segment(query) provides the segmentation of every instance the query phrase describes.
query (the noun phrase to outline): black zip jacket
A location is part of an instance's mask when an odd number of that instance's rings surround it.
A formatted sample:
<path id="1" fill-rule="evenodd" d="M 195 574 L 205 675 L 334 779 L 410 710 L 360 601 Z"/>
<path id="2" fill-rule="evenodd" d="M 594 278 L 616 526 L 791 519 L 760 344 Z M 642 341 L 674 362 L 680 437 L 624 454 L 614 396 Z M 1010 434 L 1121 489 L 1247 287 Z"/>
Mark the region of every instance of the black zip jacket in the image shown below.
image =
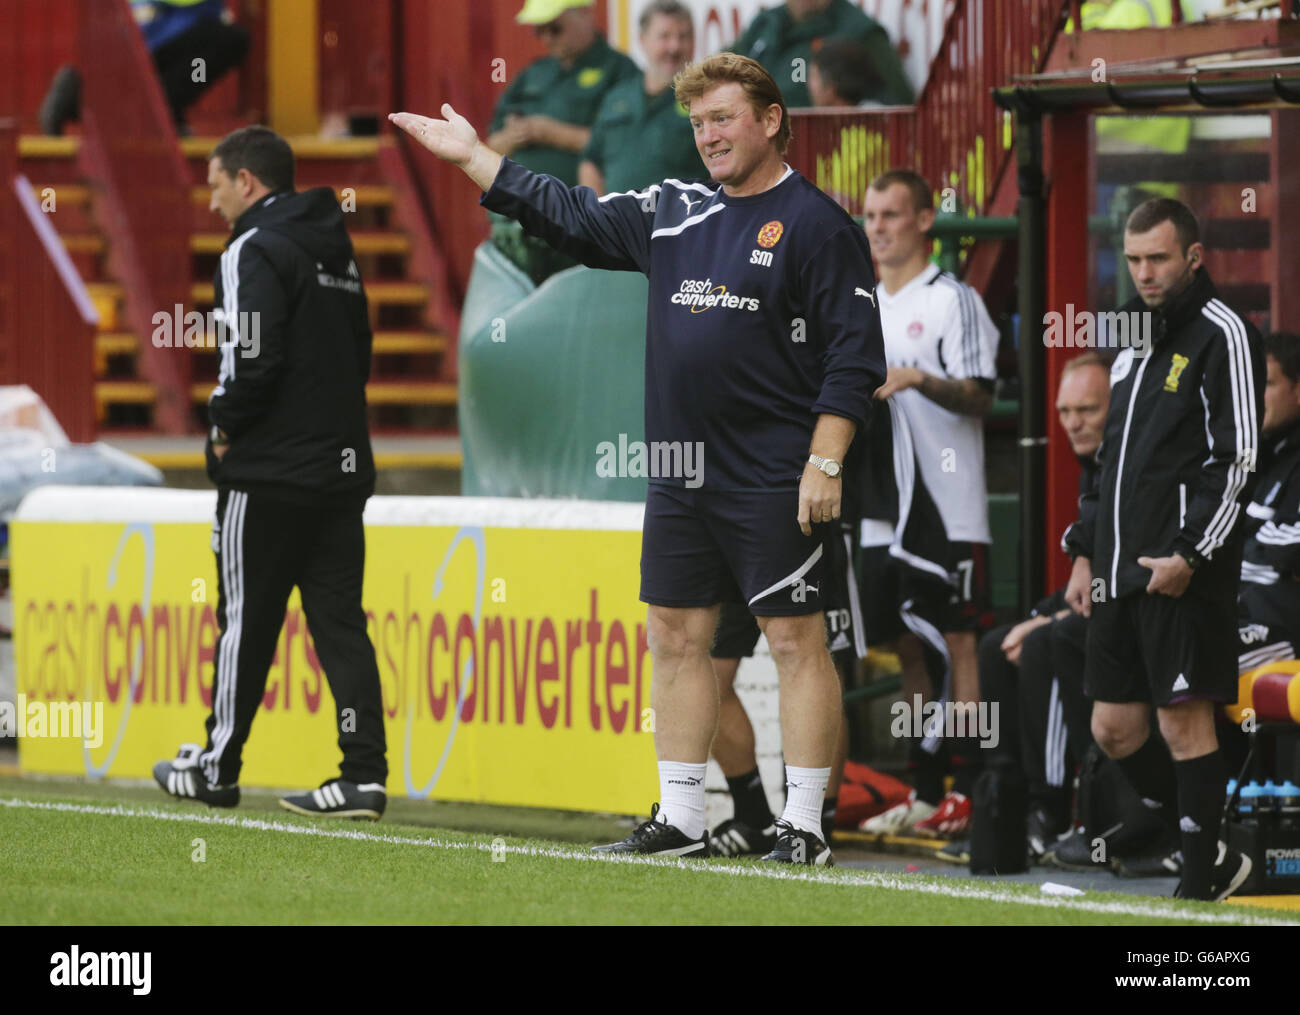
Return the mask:
<path id="1" fill-rule="evenodd" d="M 1185 290 L 1151 315 L 1152 347 L 1140 358 L 1132 347 L 1122 351 L 1111 369 L 1111 398 L 1099 458 L 1101 472 L 1095 507 L 1092 563 L 1093 579 L 1103 579 L 1110 599 L 1145 591 L 1151 571 L 1137 564 L 1137 558 L 1183 554 L 1195 569 L 1187 592 L 1232 608 L 1236 599 L 1240 569 L 1244 508 L 1255 485 L 1266 365 L 1257 330 L 1220 301 L 1206 270 L 1201 268 Z M 1126 312 L 1144 312 L 1146 306 L 1137 298 L 1120 309 Z M 1094 505 L 1086 504 L 1080 514 L 1085 518 Z"/>
<path id="2" fill-rule="evenodd" d="M 1246 506 L 1245 535 L 1239 597 L 1239 613 L 1242 619 L 1268 625 L 1276 638 L 1283 632 L 1290 635 L 1294 643 L 1300 632 L 1300 422 L 1295 422 L 1265 437 L 1265 447 L 1255 498 Z"/>
<path id="3" fill-rule="evenodd" d="M 1094 555 L 1094 542 L 1097 502 L 1101 471 L 1096 456 L 1084 457 L 1075 455 L 1080 465 L 1078 507 L 1079 515 L 1078 520 L 1067 527 L 1062 537 L 1062 548 L 1072 559 L 1081 556 L 1091 560 Z"/>
<path id="4" fill-rule="evenodd" d="M 221 461 L 213 455 L 211 431 L 207 448 L 207 474 L 218 487 L 233 487 L 306 504 L 321 499 L 362 502 L 374 492 L 374 465 L 367 424 L 365 387 L 369 374 L 372 339 L 365 294 L 338 203 L 331 189 L 318 188 L 300 193 L 280 190 L 245 211 L 235 224 L 215 277 L 215 302 L 225 326 L 219 381 L 209 400 L 209 420 L 226 434 L 231 444 Z"/>

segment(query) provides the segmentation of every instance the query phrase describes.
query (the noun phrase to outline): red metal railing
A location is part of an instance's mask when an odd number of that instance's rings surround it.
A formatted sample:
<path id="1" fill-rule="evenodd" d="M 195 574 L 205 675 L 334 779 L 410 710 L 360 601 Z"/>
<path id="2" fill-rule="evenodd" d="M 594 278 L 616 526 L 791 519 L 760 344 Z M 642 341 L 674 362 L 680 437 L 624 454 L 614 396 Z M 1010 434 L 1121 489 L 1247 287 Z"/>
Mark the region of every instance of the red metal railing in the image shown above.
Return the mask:
<path id="1" fill-rule="evenodd" d="M 917 105 L 867 112 L 796 110 L 792 112 L 793 141 L 788 161 L 857 215 L 869 180 L 888 168 L 913 167 L 930 181 L 940 200 L 949 199 L 946 209 L 986 213 L 998 178 L 1010 154 L 1012 135 L 1010 118 L 993 104 L 989 91 L 1015 75 L 1039 71 L 1065 15 L 1065 0 L 957 0 Z"/>
<path id="2" fill-rule="evenodd" d="M 81 156 L 84 173 L 99 186 L 105 231 L 111 242 L 110 265 L 123 284 L 128 321 L 140 340 L 138 363 L 143 376 L 155 384 L 154 424 L 161 432 L 180 433 L 189 428 L 190 412 L 188 403 L 191 353 L 189 349 L 155 346 L 150 339 L 157 328 L 156 313 L 176 314 L 177 307 L 187 302 L 191 272 L 190 241 L 191 206 L 188 173 L 154 67 L 125 0 L 101 0 L 82 9 L 81 47 L 83 138 Z"/>
<path id="3" fill-rule="evenodd" d="M 518 71 L 545 52 L 530 28 L 514 22 L 523 3 L 503 0 L 433 5 L 424 0 L 394 0 L 395 107 L 434 116 L 447 101 L 486 135 L 498 98 Z M 412 172 L 430 211 L 432 230 L 448 260 L 448 277 L 454 300 L 459 304 L 468 281 L 475 247 L 487 236 L 487 218 L 474 199 L 478 194 L 458 170 L 398 135 L 398 142 L 409 154 Z M 608 0 L 597 0 L 595 8 L 598 25 L 605 26 Z"/>
<path id="4" fill-rule="evenodd" d="M 14 120 L 0 121 L 0 385 L 27 384 L 42 397 L 72 441 L 93 441 L 95 429 L 93 390 L 93 343 L 97 317 L 84 286 L 54 230 L 34 200 L 30 182 L 17 171 L 17 124 Z"/>
<path id="5" fill-rule="evenodd" d="M 15 118 L 21 131 L 25 132 L 37 129 L 37 116 L 42 99 L 57 69 L 62 65 L 77 63 L 77 24 L 81 5 L 75 0 L 4 0 L 0 5 L 0 115 Z"/>

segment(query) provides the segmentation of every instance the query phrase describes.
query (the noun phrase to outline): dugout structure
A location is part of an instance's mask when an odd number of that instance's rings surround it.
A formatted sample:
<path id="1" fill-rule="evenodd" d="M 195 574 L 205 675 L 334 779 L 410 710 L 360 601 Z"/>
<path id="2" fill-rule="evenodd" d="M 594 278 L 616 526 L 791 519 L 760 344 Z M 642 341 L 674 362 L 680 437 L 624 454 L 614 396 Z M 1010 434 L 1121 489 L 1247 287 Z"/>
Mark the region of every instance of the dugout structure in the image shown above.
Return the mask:
<path id="1" fill-rule="evenodd" d="M 1021 395 L 1018 439 L 1021 485 L 1021 595 L 1029 603 L 1040 591 L 1062 584 L 1069 567 L 1059 551 L 1059 536 L 1075 513 L 1077 466 L 1066 441 L 1047 439 L 1062 364 L 1084 350 L 1048 344 L 1044 321 L 1048 312 L 1111 311 L 1131 294 L 1122 254 L 1122 226 L 1128 209 L 1148 196 L 1177 196 L 1197 213 L 1207 251 L 1206 265 L 1225 300 L 1264 331 L 1300 328 L 1300 290 L 1283 274 L 1300 253 L 1300 235 L 1284 219 L 1300 207 L 1300 178 L 1293 172 L 1300 152 L 1300 31 L 1294 20 L 1117 32 L 1087 32 L 1067 39 L 1058 66 L 993 90 L 996 105 L 1014 115 L 1018 190 L 1017 217 L 1018 361 Z M 1144 143 L 1141 132 L 1113 144 L 1098 133 L 1098 124 L 1112 117 L 1150 117 L 1152 143 Z M 1172 117 L 1189 117 L 1191 126 L 1182 152 L 1153 142 Z"/>

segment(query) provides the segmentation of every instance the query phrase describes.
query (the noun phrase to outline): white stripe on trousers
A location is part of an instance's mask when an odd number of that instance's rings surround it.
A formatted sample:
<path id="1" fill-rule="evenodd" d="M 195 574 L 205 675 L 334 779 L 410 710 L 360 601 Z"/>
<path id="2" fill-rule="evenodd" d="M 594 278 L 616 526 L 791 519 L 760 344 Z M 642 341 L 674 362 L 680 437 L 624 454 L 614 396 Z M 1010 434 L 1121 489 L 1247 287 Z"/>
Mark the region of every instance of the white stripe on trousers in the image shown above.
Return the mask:
<path id="1" fill-rule="evenodd" d="M 213 710 L 216 721 L 212 736 L 212 748 L 201 760 L 208 782 L 219 784 L 219 763 L 234 731 L 238 678 L 238 658 L 242 635 L 242 621 L 244 601 L 243 530 L 248 494 L 231 490 L 228 496 L 221 534 L 221 564 L 226 596 L 226 627 L 223 633 L 219 660 L 220 682 L 213 703 Z"/>
<path id="2" fill-rule="evenodd" d="M 1240 654 L 1238 658 L 1238 676 L 1271 662 L 1280 661 L 1288 661 L 1296 658 L 1296 650 L 1290 641 L 1269 644 Z"/>
<path id="3" fill-rule="evenodd" d="M 1053 677 L 1049 703 L 1047 733 L 1044 748 L 1045 770 L 1045 780 L 1048 786 L 1060 787 L 1064 785 L 1065 759 L 1067 738 L 1063 707 L 1060 699 L 1058 678 Z"/>

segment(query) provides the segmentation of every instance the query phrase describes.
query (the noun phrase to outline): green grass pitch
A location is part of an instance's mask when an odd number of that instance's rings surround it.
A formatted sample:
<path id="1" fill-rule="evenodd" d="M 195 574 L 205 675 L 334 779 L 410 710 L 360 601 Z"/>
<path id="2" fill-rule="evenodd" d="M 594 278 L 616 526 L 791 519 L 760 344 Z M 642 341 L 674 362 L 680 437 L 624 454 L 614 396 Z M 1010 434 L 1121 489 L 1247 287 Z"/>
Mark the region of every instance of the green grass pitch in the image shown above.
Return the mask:
<path id="1" fill-rule="evenodd" d="M 380 824 L 301 819 L 278 808 L 274 794 L 250 794 L 231 812 L 175 802 L 147 787 L 0 777 L 0 921 L 12 924 L 851 924 L 1233 924 L 1293 921 L 1294 913 L 1090 893 L 1082 899 L 1049 898 L 1030 886 L 882 874 L 848 869 L 818 870 L 779 868 L 743 861 L 609 861 L 590 858 L 588 844 L 622 837 L 626 828 L 609 818 L 394 799 Z"/>

